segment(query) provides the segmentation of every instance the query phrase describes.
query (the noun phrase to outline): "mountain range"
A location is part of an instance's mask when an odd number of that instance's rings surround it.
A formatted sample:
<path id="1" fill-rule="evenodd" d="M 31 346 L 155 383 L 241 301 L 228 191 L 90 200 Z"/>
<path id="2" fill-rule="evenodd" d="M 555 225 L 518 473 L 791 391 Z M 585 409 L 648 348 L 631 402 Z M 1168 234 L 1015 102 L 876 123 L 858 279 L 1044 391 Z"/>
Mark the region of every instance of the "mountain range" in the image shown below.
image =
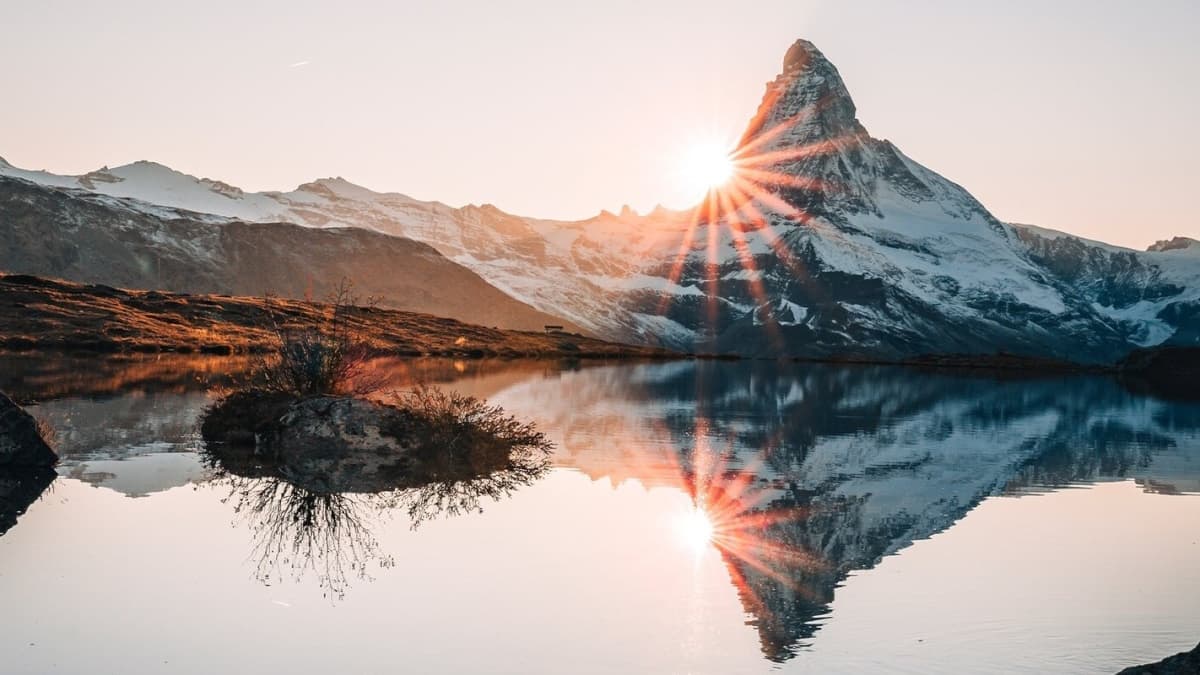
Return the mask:
<path id="1" fill-rule="evenodd" d="M 963 188 L 907 157 L 890 142 L 870 137 L 837 70 L 814 45 L 801 39 L 793 45 L 734 151 L 735 177 L 692 210 L 606 213 L 581 221 L 554 221 L 510 215 L 489 204 L 459 208 L 363 188 L 338 177 L 316 180 L 289 192 L 247 192 L 222 182 L 190 176 L 147 161 L 70 176 L 19 169 L 0 159 L 0 269 L 90 282 L 197 292 L 302 294 L 347 276 L 392 306 L 504 327 L 537 328 L 552 322 L 612 340 L 757 356 L 902 360 L 928 354 L 1014 354 L 1090 362 L 1113 362 L 1137 347 L 1200 344 L 1200 242 L 1183 236 L 1139 252 L 1037 227 L 1001 222 Z"/>

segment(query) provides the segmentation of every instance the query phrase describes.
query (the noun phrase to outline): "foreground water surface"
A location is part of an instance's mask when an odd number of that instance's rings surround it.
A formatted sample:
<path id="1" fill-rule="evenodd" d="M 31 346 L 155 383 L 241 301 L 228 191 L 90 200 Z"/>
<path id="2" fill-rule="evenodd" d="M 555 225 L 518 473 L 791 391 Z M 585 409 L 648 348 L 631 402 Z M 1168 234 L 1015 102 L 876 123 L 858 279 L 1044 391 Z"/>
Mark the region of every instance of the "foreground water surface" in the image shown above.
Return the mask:
<path id="1" fill-rule="evenodd" d="M 1193 647 L 1200 636 L 1200 404 L 1137 395 L 1105 377 L 998 379 L 893 368 L 701 362 L 580 366 L 538 363 L 399 362 L 386 365 L 396 385 L 430 379 L 497 404 L 542 428 L 557 445 L 552 471 L 507 495 L 481 490 L 452 505 L 428 493 L 312 494 L 276 477 L 229 474 L 204 464 L 198 420 L 238 363 L 226 361 L 69 362 L 26 359 L 0 361 L 0 384 L 53 428 L 62 462 L 53 484 L 28 486 L 0 476 L 0 672 L 454 672 L 458 673 L 1111 672 Z"/>

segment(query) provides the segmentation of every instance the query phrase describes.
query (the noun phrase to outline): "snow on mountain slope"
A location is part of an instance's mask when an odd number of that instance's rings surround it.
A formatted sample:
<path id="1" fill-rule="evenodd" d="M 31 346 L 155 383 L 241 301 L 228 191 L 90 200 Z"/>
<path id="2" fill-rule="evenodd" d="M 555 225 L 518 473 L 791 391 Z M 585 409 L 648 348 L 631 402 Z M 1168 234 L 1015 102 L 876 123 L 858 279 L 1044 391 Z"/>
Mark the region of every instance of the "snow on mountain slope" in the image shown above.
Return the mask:
<path id="1" fill-rule="evenodd" d="M 317 229 L 284 223 L 249 223 L 70 188 L 42 185 L 19 178 L 0 176 L 0 270 L 120 287 L 244 295 L 276 294 L 286 297 L 323 296 L 342 278 L 353 278 L 356 291 L 364 297 L 377 296 L 389 307 L 438 315 L 484 325 L 540 331 L 545 324 L 563 324 L 562 319 L 537 310 L 510 297 L 472 271 L 445 258 L 428 244 L 358 228 Z"/>
<path id="2" fill-rule="evenodd" d="M 176 208 L 253 222 L 285 221 L 316 228 L 352 226 L 423 241 L 517 299 L 608 338 L 751 354 L 830 358 L 900 359 L 928 353 L 1012 353 L 1090 361 L 1112 361 L 1136 346 L 1200 341 L 1200 315 L 1195 300 L 1200 284 L 1186 243 L 1138 256 L 1141 272 L 1123 267 L 1129 256 L 1092 244 L 1089 255 L 1110 258 L 1121 283 L 1072 271 L 1051 249 L 1083 246 L 998 222 L 968 191 L 910 159 L 889 142 L 872 138 L 856 117 L 856 108 L 836 68 L 811 43 L 800 40 L 787 51 L 781 72 L 770 84 L 735 153 L 735 178 L 692 211 L 609 212 L 575 223 L 512 216 L 490 205 L 456 208 L 395 193 L 378 193 L 337 178 L 320 179 L 288 192 L 249 193 L 215 180 L 196 178 L 147 161 L 72 177 L 20 170 L 0 161 L 0 174 L 136 200 L 147 208 Z"/>
<path id="3" fill-rule="evenodd" d="M 630 337 L 636 324 L 619 305 L 626 282 L 640 290 L 659 281 L 636 277 L 637 263 L 648 251 L 676 238 L 686 227 L 686 218 L 661 210 L 653 228 L 644 228 L 645 221 L 629 213 L 620 216 L 606 212 L 588 221 L 568 222 L 527 219 L 511 215 L 489 205 L 454 208 L 441 203 L 419 200 L 397 193 L 376 193 L 339 178 L 322 179 L 301 185 L 295 191 L 250 193 L 217 181 L 190 176 L 152 162 L 141 162 L 78 176 L 63 176 L 19 169 L 0 161 L 0 174 L 58 187 L 79 189 L 114 197 L 137 200 L 135 206 L 155 215 L 173 215 L 162 207 L 191 211 L 250 222 L 290 222 L 311 227 L 358 227 L 429 243 L 450 259 L 473 270 L 516 299 L 553 314 L 600 335 L 615 338 Z"/>
<path id="4" fill-rule="evenodd" d="M 771 84 L 735 155 L 738 177 L 715 199 L 693 234 L 679 267 L 679 283 L 698 285 L 712 298 L 699 303 L 677 298 L 666 315 L 684 325 L 705 328 L 720 349 L 824 357 L 847 356 L 901 358 L 921 353 L 1006 351 L 1069 358 L 1111 359 L 1125 348 L 1126 339 L 1065 284 L 1056 283 L 1031 259 L 1009 230 L 963 189 L 914 162 L 888 142 L 872 138 L 857 120 L 855 107 L 836 69 L 810 42 L 798 41 L 787 54 L 782 72 Z M 739 271 L 756 271 L 756 279 L 738 279 Z M 797 323 L 795 308 L 804 308 L 804 320 Z"/>
<path id="5" fill-rule="evenodd" d="M 1090 302 L 1096 311 L 1124 329 L 1131 343 L 1139 346 L 1200 344 L 1200 242 L 1182 237 L 1152 245 L 1148 251 L 1138 251 L 1081 238 L 1063 232 L 1027 225 L 1011 225 L 1015 233 L 1026 247 L 1031 258 L 1050 274 L 1067 283 Z"/>

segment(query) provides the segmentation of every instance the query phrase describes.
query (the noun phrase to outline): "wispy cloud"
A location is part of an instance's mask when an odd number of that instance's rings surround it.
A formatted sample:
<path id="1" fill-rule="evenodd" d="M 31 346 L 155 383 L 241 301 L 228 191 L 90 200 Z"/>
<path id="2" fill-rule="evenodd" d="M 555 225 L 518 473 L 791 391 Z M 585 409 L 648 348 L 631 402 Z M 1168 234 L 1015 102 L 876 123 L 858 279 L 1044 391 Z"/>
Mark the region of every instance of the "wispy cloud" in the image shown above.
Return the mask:
<path id="1" fill-rule="evenodd" d="M 291 64 L 287 67 L 294 68 L 301 67 L 309 65 L 311 62 L 308 60 L 303 60 Z"/>

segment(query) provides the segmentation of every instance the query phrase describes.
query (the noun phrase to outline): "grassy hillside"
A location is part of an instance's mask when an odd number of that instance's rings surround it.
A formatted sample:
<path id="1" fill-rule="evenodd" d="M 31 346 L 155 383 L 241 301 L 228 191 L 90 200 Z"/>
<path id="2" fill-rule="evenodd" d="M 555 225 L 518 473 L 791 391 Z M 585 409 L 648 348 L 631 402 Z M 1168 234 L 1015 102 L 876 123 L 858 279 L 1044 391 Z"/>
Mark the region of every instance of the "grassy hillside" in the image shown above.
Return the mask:
<path id="1" fill-rule="evenodd" d="M 25 275 L 0 275 L 0 349 L 105 352 L 158 352 L 236 354 L 265 350 L 275 342 L 274 324 L 285 330 L 321 326 L 331 309 L 327 304 L 307 301 L 141 291 L 80 284 Z M 661 349 L 617 344 L 575 334 L 550 334 L 489 328 L 421 313 L 363 307 L 348 308 L 346 317 L 380 355 L 429 355 L 472 358 L 491 357 L 568 357 L 591 358 L 632 357 L 668 357 L 678 355 Z"/>
<path id="2" fill-rule="evenodd" d="M 253 296 L 269 293 L 294 299 L 322 298 L 343 279 L 353 280 L 359 294 L 380 297 L 382 306 L 521 330 L 538 330 L 547 324 L 567 324 L 562 319 L 543 313 L 496 288 L 474 272 L 449 259 L 425 243 L 359 228 L 310 228 L 287 223 L 210 222 L 204 215 L 185 212 L 155 215 L 133 207 L 129 201 L 0 177 L 0 270 L 123 288 Z"/>

